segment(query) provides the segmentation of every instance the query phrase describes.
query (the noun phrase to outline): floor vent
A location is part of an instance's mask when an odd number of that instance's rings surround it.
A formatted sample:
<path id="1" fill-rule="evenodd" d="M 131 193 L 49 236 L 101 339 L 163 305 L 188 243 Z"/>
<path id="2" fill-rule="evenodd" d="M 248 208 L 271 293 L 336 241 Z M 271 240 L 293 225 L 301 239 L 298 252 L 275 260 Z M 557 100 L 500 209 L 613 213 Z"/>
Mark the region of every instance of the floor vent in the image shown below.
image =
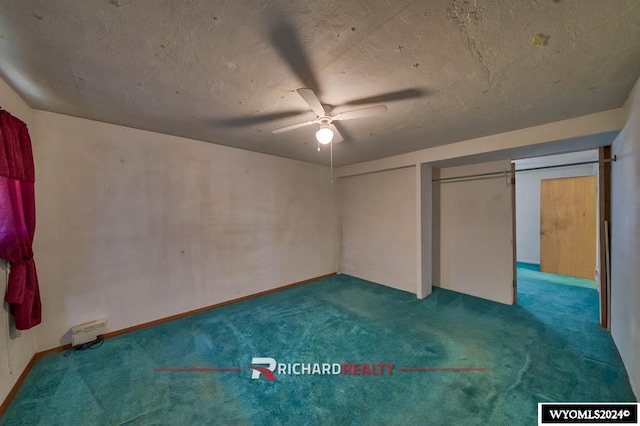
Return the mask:
<path id="1" fill-rule="evenodd" d="M 77 346 L 97 340 L 98 336 L 106 333 L 107 329 L 107 319 L 99 319 L 72 327 L 72 346 Z"/>

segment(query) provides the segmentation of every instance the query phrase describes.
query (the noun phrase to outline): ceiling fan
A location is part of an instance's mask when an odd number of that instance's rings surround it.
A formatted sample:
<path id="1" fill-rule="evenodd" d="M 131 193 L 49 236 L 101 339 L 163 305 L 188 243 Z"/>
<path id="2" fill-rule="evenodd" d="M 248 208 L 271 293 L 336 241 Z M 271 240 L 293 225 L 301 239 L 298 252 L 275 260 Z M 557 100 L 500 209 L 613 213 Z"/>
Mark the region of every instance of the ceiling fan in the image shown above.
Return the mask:
<path id="1" fill-rule="evenodd" d="M 273 130 L 272 133 L 277 134 L 304 127 L 316 124 L 319 124 L 319 129 L 316 133 L 316 138 L 319 144 L 325 145 L 332 142 L 337 143 L 342 142 L 344 139 L 338 130 L 332 123 L 334 121 L 341 121 L 376 116 L 385 113 L 387 109 L 386 105 L 379 105 L 356 109 L 343 112 L 336 115 L 331 115 L 331 108 L 327 106 L 322 105 L 315 93 L 312 89 L 305 88 L 295 90 L 317 116 L 316 119 L 302 122 Z"/>
<path id="2" fill-rule="evenodd" d="M 425 95 L 426 91 L 420 88 L 411 88 L 378 94 L 345 102 L 339 107 L 363 107 L 332 115 L 333 107 L 321 103 L 317 95 L 322 94 L 320 86 L 301 40 L 292 24 L 281 13 L 273 13 L 269 36 L 272 44 L 292 72 L 305 87 L 295 90 L 308 106 L 316 115 L 315 119 L 302 122 L 273 130 L 273 135 L 312 125 L 319 125 L 316 135 L 319 151 L 321 144 L 328 145 L 331 152 L 330 159 L 333 170 L 333 144 L 342 142 L 344 137 L 333 122 L 375 116 L 385 113 L 387 109 L 386 103 L 419 98 Z M 257 115 L 234 117 L 215 120 L 216 125 L 230 127 L 245 127 L 271 121 L 294 117 L 306 113 L 306 111 L 292 110 Z"/>

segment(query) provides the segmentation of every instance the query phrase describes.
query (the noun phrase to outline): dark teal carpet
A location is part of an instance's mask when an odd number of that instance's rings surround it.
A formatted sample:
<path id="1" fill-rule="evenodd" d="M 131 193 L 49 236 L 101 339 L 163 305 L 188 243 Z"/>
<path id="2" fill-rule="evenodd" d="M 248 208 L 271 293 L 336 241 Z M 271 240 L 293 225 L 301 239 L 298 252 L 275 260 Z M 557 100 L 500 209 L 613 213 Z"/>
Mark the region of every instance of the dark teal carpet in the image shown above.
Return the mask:
<path id="1" fill-rule="evenodd" d="M 537 282 L 544 281 L 550 283 L 568 285 L 589 288 L 597 290 L 597 284 L 595 280 L 567 276 L 541 272 L 540 269 L 540 265 L 536 264 L 518 262 L 518 275 L 519 279 L 530 283 L 535 281 Z"/>
<path id="2" fill-rule="evenodd" d="M 52 355 L 37 362 L 0 424 L 5 425 L 133 424 L 137 425 L 274 424 L 422 424 L 537 425 L 537 401 L 635 401 L 625 371 L 610 335 L 598 327 L 596 290 L 550 283 L 532 278 L 520 280 L 519 306 L 507 306 L 439 289 L 422 302 L 412 295 L 347 276 L 341 275 L 107 340 L 100 349 Z M 279 362 L 394 362 L 393 375 L 363 376 L 307 376 L 277 375 L 277 381 L 251 380 L 251 357 L 273 357 Z M 240 366 L 241 371 L 154 371 L 154 367 L 179 367 Z M 486 367 L 485 371 L 398 371 L 398 367 Z"/>
<path id="3" fill-rule="evenodd" d="M 540 272 L 540 264 L 531 263 L 523 262 L 517 262 L 517 267 L 519 271 L 525 270 L 530 270 Z"/>

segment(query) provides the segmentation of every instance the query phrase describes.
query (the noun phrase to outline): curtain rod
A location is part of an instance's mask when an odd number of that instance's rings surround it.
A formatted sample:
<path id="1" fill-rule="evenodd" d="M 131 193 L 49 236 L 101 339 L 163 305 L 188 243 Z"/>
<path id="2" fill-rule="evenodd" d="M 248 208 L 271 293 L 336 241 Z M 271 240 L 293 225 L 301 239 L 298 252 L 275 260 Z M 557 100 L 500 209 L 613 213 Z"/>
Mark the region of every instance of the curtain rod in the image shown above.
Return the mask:
<path id="1" fill-rule="evenodd" d="M 525 169 L 515 170 L 516 173 L 521 172 L 549 169 L 582 165 L 605 163 L 616 162 L 616 157 L 614 154 L 614 157 L 609 159 L 597 160 L 582 162 L 570 163 L 555 165 L 537 167 L 529 168 Z M 446 181 L 451 180 L 463 179 L 479 177 L 500 176 L 511 174 L 510 170 L 506 171 L 500 171 L 483 173 L 466 175 L 451 177 L 432 179 L 432 182 Z"/>

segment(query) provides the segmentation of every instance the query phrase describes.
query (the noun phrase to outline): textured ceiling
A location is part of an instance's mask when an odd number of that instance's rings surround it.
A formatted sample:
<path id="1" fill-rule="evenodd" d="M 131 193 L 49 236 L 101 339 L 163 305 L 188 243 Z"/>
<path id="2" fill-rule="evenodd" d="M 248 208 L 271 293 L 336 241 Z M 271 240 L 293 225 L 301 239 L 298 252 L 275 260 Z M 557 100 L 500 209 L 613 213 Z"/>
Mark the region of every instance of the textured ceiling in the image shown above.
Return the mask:
<path id="1" fill-rule="evenodd" d="M 397 1 L 377 0 L 229 0 L 225 1 L 113 0 L 0 0 L 0 74 L 35 108 L 319 163 L 329 163 L 328 151 L 316 152 L 313 126 L 273 136 L 270 130 L 316 117 L 293 90 L 304 86 L 316 90 L 322 102 L 336 107 L 335 112 L 378 103 L 378 95 L 390 108 L 385 115 L 339 123 L 346 140 L 334 148 L 336 165 L 349 164 L 621 107 L 640 72 L 640 2 L 633 0 L 465 0 Z"/>

